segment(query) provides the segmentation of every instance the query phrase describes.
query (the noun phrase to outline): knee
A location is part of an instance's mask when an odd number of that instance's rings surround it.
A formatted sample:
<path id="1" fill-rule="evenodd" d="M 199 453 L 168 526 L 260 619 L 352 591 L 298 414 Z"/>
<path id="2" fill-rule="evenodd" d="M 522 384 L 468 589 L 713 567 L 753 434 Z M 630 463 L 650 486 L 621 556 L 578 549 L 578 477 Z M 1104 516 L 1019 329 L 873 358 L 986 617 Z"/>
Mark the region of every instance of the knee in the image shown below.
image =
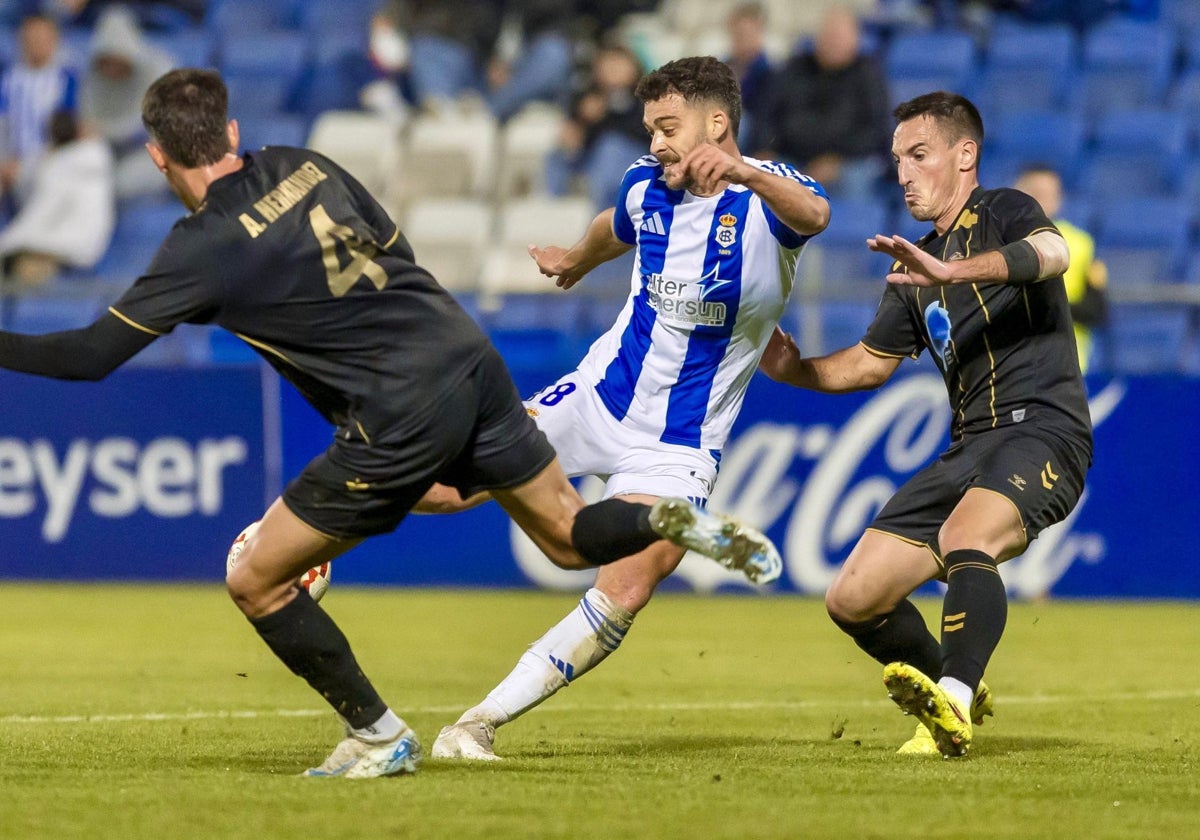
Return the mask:
<path id="1" fill-rule="evenodd" d="M 882 608 L 861 589 L 845 585 L 839 577 L 828 589 L 825 596 L 825 606 L 828 614 L 835 624 L 840 626 L 860 623 L 888 610 Z"/>

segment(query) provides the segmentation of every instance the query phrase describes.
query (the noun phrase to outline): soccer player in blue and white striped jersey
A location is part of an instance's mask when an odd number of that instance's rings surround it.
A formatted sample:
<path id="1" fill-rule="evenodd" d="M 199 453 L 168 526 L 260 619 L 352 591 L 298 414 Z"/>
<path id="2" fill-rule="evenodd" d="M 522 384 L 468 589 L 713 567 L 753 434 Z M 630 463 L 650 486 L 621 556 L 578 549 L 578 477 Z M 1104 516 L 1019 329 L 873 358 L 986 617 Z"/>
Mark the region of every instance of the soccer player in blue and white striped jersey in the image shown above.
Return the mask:
<path id="1" fill-rule="evenodd" d="M 828 225 L 829 205 L 821 185 L 789 166 L 742 157 L 736 145 L 742 98 L 732 70 L 712 57 L 675 60 L 642 78 L 636 91 L 643 104 L 650 153 L 632 164 L 623 179 L 616 206 L 599 214 L 574 247 L 530 248 L 540 270 L 568 289 L 599 264 L 636 248 L 630 295 L 614 326 L 593 345 L 577 369 L 525 402 L 554 447 L 567 475 L 598 475 L 606 479 L 605 496 L 639 503 L 677 495 L 702 505 L 713 488 L 721 455 L 749 382 L 790 295 L 797 257 L 805 241 Z M 662 542 L 604 568 L 576 608 L 529 648 L 506 679 L 455 724 L 443 729 L 432 751 L 435 757 L 493 760 L 494 729 L 522 714 L 598 664 L 615 650 L 660 581 L 677 568 L 684 550 Z M 762 570 L 746 568 L 747 575 L 755 580 Z"/>
<path id="2" fill-rule="evenodd" d="M 47 146 L 49 117 L 57 110 L 71 110 L 75 107 L 76 81 L 74 73 L 61 62 L 59 55 L 59 31 L 53 19 L 43 15 L 30 15 L 23 19 L 19 32 L 21 58 L 0 75 L 0 118 L 3 122 L 0 131 L 0 176 L 7 188 L 16 181 L 20 166 L 32 164 Z"/>

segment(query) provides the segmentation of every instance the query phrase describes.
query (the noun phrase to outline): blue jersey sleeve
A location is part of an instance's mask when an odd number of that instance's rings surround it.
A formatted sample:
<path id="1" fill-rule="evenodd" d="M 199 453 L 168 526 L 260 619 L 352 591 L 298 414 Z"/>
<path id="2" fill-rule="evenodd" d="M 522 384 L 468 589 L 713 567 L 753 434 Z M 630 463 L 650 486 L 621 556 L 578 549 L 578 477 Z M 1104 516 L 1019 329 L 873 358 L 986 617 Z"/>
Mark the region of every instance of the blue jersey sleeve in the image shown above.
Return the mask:
<path id="1" fill-rule="evenodd" d="M 618 192 L 613 223 L 614 232 L 619 240 L 631 246 L 636 244 L 636 232 L 629 209 L 629 194 L 633 186 L 656 176 L 658 163 L 652 156 L 644 156 L 627 169 Z"/>
<path id="2" fill-rule="evenodd" d="M 828 200 L 828 195 L 821 185 L 814 179 L 802 173 L 794 167 L 784 163 L 765 161 L 760 161 L 756 164 L 766 172 L 787 178 L 803 185 L 815 194 Z M 780 220 L 764 201 L 762 207 L 772 234 L 783 247 L 790 249 L 800 248 L 811 236 L 798 233 L 790 228 Z"/>

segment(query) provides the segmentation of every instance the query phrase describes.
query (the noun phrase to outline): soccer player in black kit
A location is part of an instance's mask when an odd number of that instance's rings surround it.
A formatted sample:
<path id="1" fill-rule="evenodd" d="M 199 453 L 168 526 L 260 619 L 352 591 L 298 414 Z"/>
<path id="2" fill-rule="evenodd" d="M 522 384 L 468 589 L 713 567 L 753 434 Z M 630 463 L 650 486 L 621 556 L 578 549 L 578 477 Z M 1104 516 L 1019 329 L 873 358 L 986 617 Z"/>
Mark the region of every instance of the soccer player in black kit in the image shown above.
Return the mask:
<path id="1" fill-rule="evenodd" d="M 790 337 L 778 330 L 760 365 L 772 379 L 830 393 L 876 388 L 889 379 L 903 358 L 929 350 L 944 376 L 953 415 L 950 448 L 898 490 L 860 538 L 825 596 L 833 621 L 884 667 L 884 682 L 894 702 L 919 719 L 916 735 L 900 748 L 900 753 L 957 756 L 967 754 L 973 725 L 991 712 L 991 696 L 980 680 L 1005 627 L 1008 602 L 997 564 L 1020 554 L 1042 529 L 1065 518 L 1079 499 L 1092 454 L 1091 424 L 1062 276 L 1069 260 L 1064 240 L 1033 198 L 1012 189 L 984 190 L 976 179 L 984 128 L 976 107 L 962 96 L 938 91 L 898 105 L 892 149 L 907 208 L 916 220 L 932 222 L 933 229 L 913 244 L 898 236 L 876 235 L 867 245 L 895 259 L 876 317 L 859 344 L 819 358 L 802 358 Z M 908 597 L 917 587 L 937 577 L 947 582 L 940 646 Z"/>
<path id="2" fill-rule="evenodd" d="M 775 548 L 760 534 L 676 500 L 662 500 L 652 508 L 614 500 L 586 507 L 564 475 L 549 444 L 526 412 L 501 358 L 466 312 L 419 265 L 401 232 L 366 190 L 332 161 L 308 150 L 276 147 L 238 157 L 237 123 L 227 119 L 227 90 L 217 72 L 181 68 L 158 78 L 142 100 L 148 153 L 190 213 L 173 227 L 145 274 L 98 320 L 87 328 L 34 337 L 0 332 L 0 367 L 64 379 L 99 379 L 180 323 L 216 323 L 247 341 L 336 428 L 332 445 L 301 472 L 267 510 L 226 581 L 231 596 L 273 653 L 324 697 L 345 722 L 346 737 L 310 775 L 361 778 L 415 771 L 422 752 L 415 734 L 385 703 L 359 668 L 344 634 L 296 582 L 304 570 L 340 555 L 365 538 L 393 530 L 435 481 L 456 487 L 465 495 L 487 489 L 556 565 L 583 569 L 637 553 L 664 536 L 734 567 Z"/>

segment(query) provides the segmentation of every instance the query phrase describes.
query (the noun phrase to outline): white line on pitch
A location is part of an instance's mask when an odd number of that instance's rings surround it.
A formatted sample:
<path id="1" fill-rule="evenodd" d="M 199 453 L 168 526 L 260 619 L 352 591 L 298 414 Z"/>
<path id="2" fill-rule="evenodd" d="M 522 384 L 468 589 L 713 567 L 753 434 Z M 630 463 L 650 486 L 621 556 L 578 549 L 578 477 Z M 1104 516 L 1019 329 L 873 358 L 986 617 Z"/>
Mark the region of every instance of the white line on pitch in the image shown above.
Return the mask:
<path id="1" fill-rule="evenodd" d="M 332 714 L 329 709 L 276 709 L 272 710 L 235 710 L 49 716 L 29 715 L 12 715 L 0 717 L 0 724 L 56 724 L 145 722 L 296 717 L 318 717 Z M 785 701 L 755 701 L 716 703 L 677 703 L 621 704 L 621 710 L 650 712 L 743 711 L 806 709 L 825 707 L 835 708 L 850 706 L 871 707 L 886 702 L 881 699 L 863 699 L 851 703 L 809 700 Z M 1106 700 L 1118 702 L 1160 701 L 1200 698 L 1200 689 L 1112 693 L 1096 697 L 1049 695 L 1012 696 L 997 695 L 998 705 L 1036 705 L 1087 702 L 1092 705 Z M 613 706 L 560 703 L 541 707 L 543 712 L 612 712 Z M 400 713 L 437 714 L 453 714 L 461 711 L 461 706 L 428 706 L 424 707 L 399 707 Z"/>

